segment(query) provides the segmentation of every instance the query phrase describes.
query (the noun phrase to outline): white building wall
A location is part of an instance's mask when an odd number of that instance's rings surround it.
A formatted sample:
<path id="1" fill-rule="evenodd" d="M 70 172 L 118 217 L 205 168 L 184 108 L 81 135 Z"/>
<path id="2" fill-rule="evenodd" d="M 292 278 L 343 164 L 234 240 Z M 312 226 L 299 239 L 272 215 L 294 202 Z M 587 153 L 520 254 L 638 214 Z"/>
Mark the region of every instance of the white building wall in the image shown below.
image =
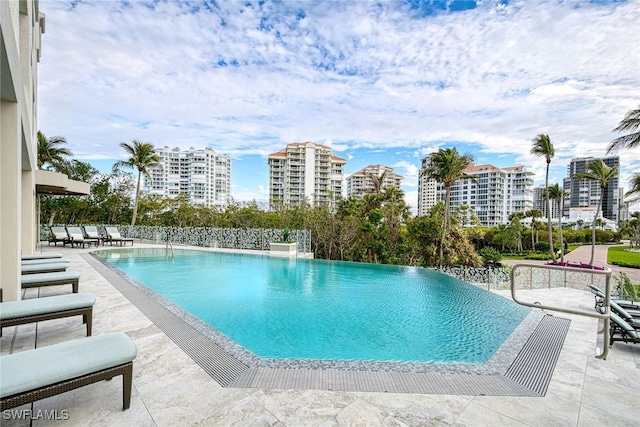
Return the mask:
<path id="1" fill-rule="evenodd" d="M 314 203 L 314 199 L 317 195 L 315 189 L 316 165 L 316 150 L 314 145 L 308 145 L 304 147 L 304 195 L 311 198 L 310 202 Z"/>
<path id="2" fill-rule="evenodd" d="M 2 80 L 0 95 L 0 201 L 0 224 L 2 243 L 0 247 L 0 284 L 4 301 L 20 300 L 20 255 L 33 253 L 39 236 L 36 229 L 35 175 L 36 166 L 37 146 L 36 132 L 37 126 L 37 64 L 39 60 L 41 31 L 44 24 L 44 16 L 38 12 L 39 2 L 32 0 L 1 0 L 0 5 L 0 15 L 1 47 L 0 76 Z"/>

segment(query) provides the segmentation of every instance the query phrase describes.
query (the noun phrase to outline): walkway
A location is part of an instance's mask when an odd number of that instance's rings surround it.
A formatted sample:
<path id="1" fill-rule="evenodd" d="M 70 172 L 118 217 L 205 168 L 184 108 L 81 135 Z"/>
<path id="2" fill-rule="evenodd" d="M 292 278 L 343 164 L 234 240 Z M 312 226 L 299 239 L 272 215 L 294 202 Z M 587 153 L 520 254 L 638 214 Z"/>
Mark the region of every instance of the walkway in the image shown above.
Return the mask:
<path id="1" fill-rule="evenodd" d="M 620 272 L 624 273 L 631 279 L 632 283 L 640 285 L 640 269 L 636 269 L 607 264 L 607 253 L 611 245 L 596 245 L 594 253 L 594 265 L 610 268 L 614 274 L 614 277 L 619 275 Z M 585 245 L 580 246 L 564 256 L 565 261 L 576 263 L 590 263 L 592 245 Z M 529 260 L 504 260 L 503 264 L 511 266 L 520 263 L 541 265 L 546 263 L 546 261 Z"/>
<path id="2" fill-rule="evenodd" d="M 138 356 L 134 363 L 134 386 L 131 409 L 121 411 L 121 380 L 102 382 L 37 402 L 32 407 L 33 415 L 42 410 L 67 410 L 69 419 L 62 421 L 35 420 L 33 425 L 99 426 L 162 426 L 191 425 L 214 426 L 238 425 L 271 426 L 328 426 L 343 425 L 422 426 L 426 425 L 489 426 L 587 426 L 604 425 L 635 426 L 640 416 L 640 346 L 615 343 L 607 361 L 596 359 L 597 319 L 559 315 L 573 320 L 545 397 L 470 396 L 366 392 L 346 392 L 304 389 L 257 389 L 223 388 L 211 378 L 81 256 L 89 250 L 57 248 L 71 259 L 71 269 L 82 272 L 81 290 L 97 294 L 94 324 L 94 335 L 116 330 L 126 332 L 134 339 L 138 348 Z M 5 329 L 0 342 L 3 354 L 38 347 L 84 336 L 84 327 L 76 317 Z M 594 309 L 591 293 L 570 289 L 522 291 L 522 296 L 544 302 L 573 306 L 586 310 Z M 3 416 L 2 426 L 30 425 L 25 421 L 7 420 Z M 43 289 L 40 296 L 65 292 L 63 288 Z"/>

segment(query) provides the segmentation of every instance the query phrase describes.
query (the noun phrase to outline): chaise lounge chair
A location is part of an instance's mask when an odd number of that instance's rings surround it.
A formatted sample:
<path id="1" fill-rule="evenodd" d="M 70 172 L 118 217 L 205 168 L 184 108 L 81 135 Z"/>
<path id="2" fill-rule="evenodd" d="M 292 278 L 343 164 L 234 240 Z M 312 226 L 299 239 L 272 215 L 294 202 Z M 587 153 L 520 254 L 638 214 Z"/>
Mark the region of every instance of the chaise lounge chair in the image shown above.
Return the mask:
<path id="1" fill-rule="evenodd" d="M 117 227 L 109 226 L 105 228 L 107 235 L 107 239 L 104 241 L 109 241 L 111 246 L 115 242 L 119 242 L 121 247 L 127 242 L 131 242 L 133 247 L 134 238 L 126 238 L 122 237 Z"/>
<path id="2" fill-rule="evenodd" d="M 86 225 L 88 226 L 83 226 L 83 229 L 85 238 L 90 239 L 94 239 L 98 240 L 98 245 L 103 244 L 104 238 L 105 237 L 101 236 L 98 230 L 97 226 Z"/>
<path id="3" fill-rule="evenodd" d="M 623 308 L 635 310 L 640 310 L 640 302 L 633 301 L 629 300 L 616 299 L 612 298 L 611 300 L 614 301 Z M 589 285 L 592 291 L 595 295 L 596 305 L 596 310 L 599 305 L 604 304 L 605 296 L 604 292 L 599 288 L 593 285 Z"/>
<path id="4" fill-rule="evenodd" d="M 6 410 L 82 387 L 103 380 L 109 380 L 116 376 L 123 375 L 123 411 L 130 407 L 132 383 L 132 365 L 138 351 L 133 341 L 125 333 L 115 332 L 60 343 L 44 347 L 3 356 L 0 359 L 0 410 Z"/>
<path id="5" fill-rule="evenodd" d="M 69 262 L 60 262 L 56 263 L 32 264 L 25 264 L 21 265 L 21 275 L 30 274 L 46 273 L 55 272 L 61 272 L 65 271 L 69 266 Z"/>
<path id="6" fill-rule="evenodd" d="M 77 226 L 67 226 L 67 231 L 70 242 L 73 248 L 76 245 L 82 245 L 83 249 L 86 244 L 90 246 L 95 243 L 96 247 L 100 244 L 98 239 L 85 238 L 81 227 Z"/>
<path id="7" fill-rule="evenodd" d="M 58 242 L 62 242 L 64 247 L 67 244 L 71 244 L 66 230 L 63 226 L 50 226 L 50 236 L 48 241 L 48 245 L 53 242 L 56 247 Z"/>
<path id="8" fill-rule="evenodd" d="M 62 285 L 71 284 L 72 286 L 73 293 L 78 293 L 80 273 L 76 271 L 64 271 L 66 272 L 43 273 L 23 275 L 21 277 L 21 285 L 23 289 L 38 287 Z"/>
<path id="9" fill-rule="evenodd" d="M 611 320 L 610 339 L 610 347 L 616 341 L 635 344 L 640 343 L 640 331 L 635 329 L 624 320 L 614 313 L 612 312 L 610 315 Z"/>
<path id="10" fill-rule="evenodd" d="M 83 315 L 83 323 L 86 323 L 87 336 L 90 336 L 92 331 L 92 310 L 96 300 L 95 296 L 91 293 L 84 292 L 84 293 L 71 294 L 29 299 L 0 303 L 0 336 L 2 336 L 2 328 L 12 326 L 79 315 Z"/>
<path id="11" fill-rule="evenodd" d="M 21 265 L 34 265 L 38 264 L 57 263 L 62 263 L 60 262 L 69 263 L 71 259 L 62 257 L 61 258 L 57 258 L 35 259 L 29 259 L 23 260 L 21 261 Z"/>
<path id="12" fill-rule="evenodd" d="M 64 257 L 62 253 L 40 253 L 38 254 L 34 254 L 22 255 L 21 258 L 22 261 L 29 260 L 40 260 L 45 259 L 60 258 Z"/>
<path id="13" fill-rule="evenodd" d="M 615 314 L 626 322 L 635 329 L 640 329 L 640 311 L 633 310 L 629 310 L 625 309 L 618 305 L 615 301 L 610 301 L 610 312 Z M 596 306 L 596 310 L 604 315 L 604 302 L 603 304 Z"/>

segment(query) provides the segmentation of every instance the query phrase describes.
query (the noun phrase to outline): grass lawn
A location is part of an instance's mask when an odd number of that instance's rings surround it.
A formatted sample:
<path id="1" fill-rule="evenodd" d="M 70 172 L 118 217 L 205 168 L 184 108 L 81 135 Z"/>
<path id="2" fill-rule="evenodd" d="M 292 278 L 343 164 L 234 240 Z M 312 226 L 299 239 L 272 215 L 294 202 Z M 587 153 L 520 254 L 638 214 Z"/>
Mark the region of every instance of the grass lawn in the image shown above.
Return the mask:
<path id="1" fill-rule="evenodd" d="M 610 264 L 633 268 L 640 268 L 640 252 L 633 252 L 625 251 L 629 246 L 613 246 L 608 249 L 607 262 Z"/>

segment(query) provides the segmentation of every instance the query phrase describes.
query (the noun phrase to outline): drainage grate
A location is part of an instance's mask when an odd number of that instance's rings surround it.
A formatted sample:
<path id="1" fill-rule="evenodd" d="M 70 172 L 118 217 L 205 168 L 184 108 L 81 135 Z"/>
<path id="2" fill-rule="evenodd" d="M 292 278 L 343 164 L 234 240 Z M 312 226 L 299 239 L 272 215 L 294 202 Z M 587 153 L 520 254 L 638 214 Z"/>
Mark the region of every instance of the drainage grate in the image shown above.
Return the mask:
<path id="1" fill-rule="evenodd" d="M 477 396 L 541 396 L 545 394 L 570 323 L 567 319 L 544 316 L 531 335 L 505 374 L 480 374 L 382 371 L 368 370 L 312 369 L 301 368 L 297 369 L 258 367 L 248 366 L 216 344 L 209 338 L 155 300 L 151 298 L 101 261 L 89 255 L 81 256 L 119 291 L 214 379 L 223 387 L 278 389 L 312 389 L 345 391 L 438 394 Z"/>
<path id="2" fill-rule="evenodd" d="M 505 377 L 514 381 L 542 396 L 545 395 L 559 355 L 561 350 L 570 324 L 570 320 L 547 315 L 543 318 L 506 373 Z"/>

